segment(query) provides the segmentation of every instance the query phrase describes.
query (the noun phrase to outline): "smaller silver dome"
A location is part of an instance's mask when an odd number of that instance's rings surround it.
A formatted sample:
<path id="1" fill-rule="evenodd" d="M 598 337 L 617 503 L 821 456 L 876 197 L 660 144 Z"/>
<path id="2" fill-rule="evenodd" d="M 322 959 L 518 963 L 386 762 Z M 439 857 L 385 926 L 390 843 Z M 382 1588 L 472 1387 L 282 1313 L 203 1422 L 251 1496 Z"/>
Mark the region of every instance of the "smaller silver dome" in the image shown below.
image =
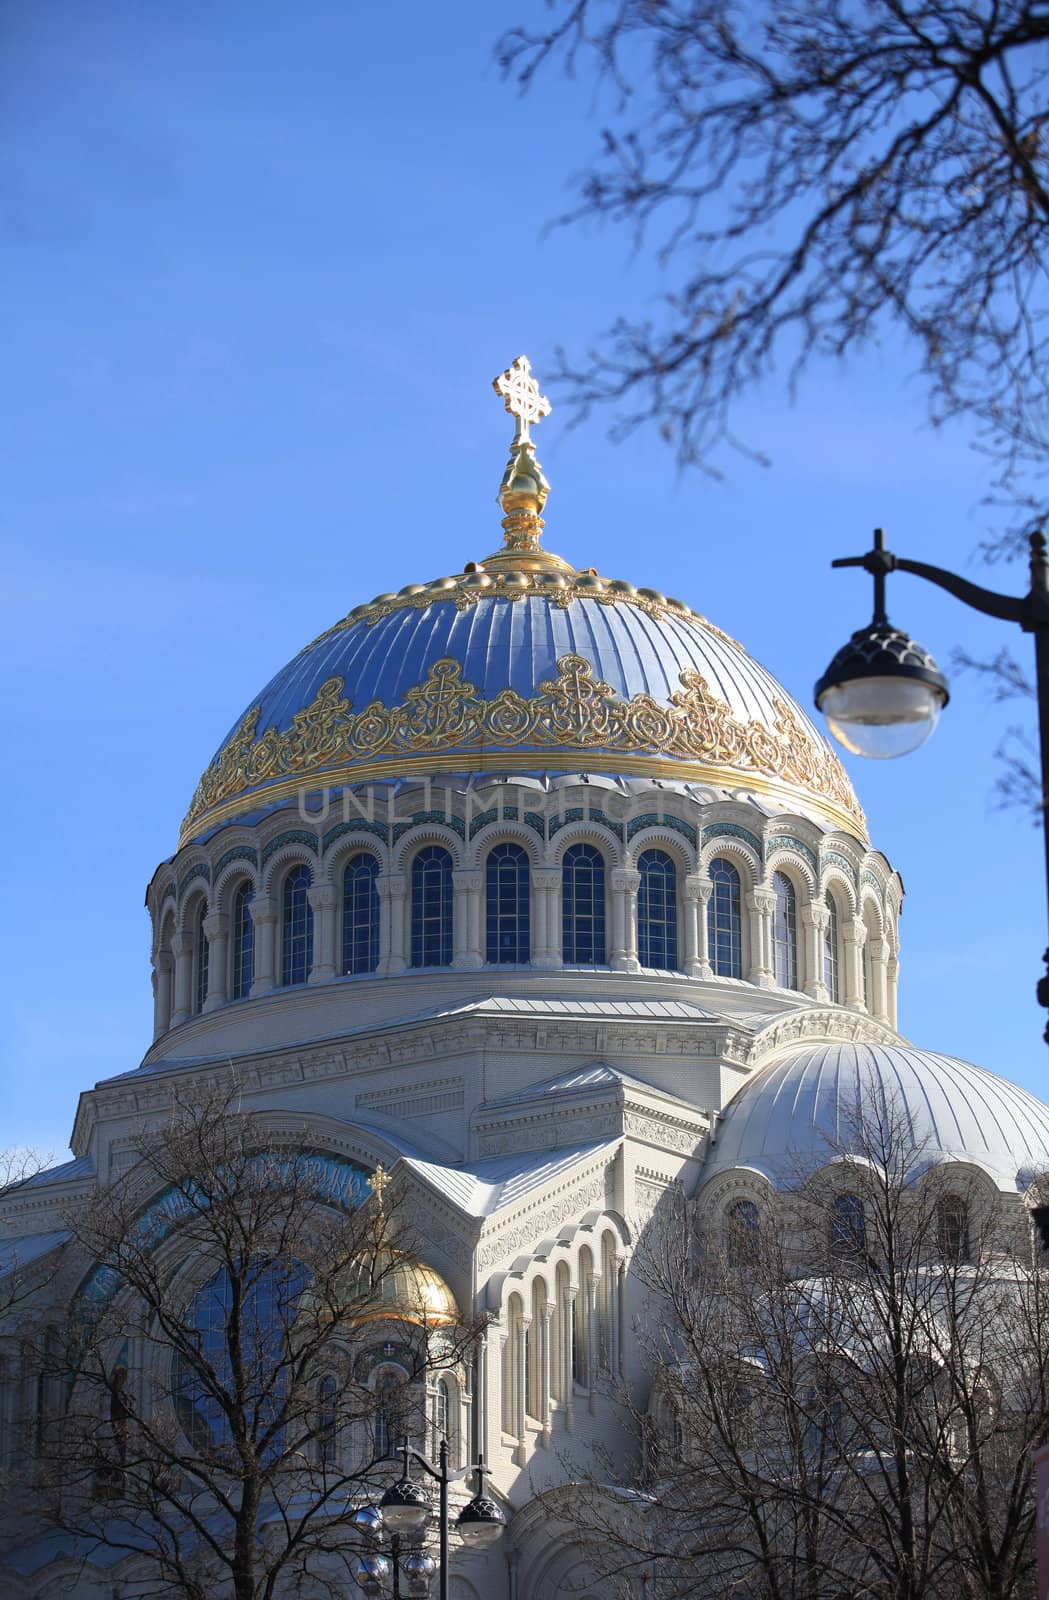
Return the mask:
<path id="1" fill-rule="evenodd" d="M 1003 1192 L 1022 1192 L 1038 1174 L 1049 1169 L 1049 1107 L 1013 1083 L 973 1064 L 907 1046 L 828 1041 L 800 1044 L 756 1072 L 729 1101 L 703 1174 L 704 1183 L 730 1169 L 751 1168 L 779 1188 L 837 1158 L 862 1114 L 872 1103 L 904 1118 L 910 1142 L 922 1151 L 916 1171 L 951 1161 L 968 1162 L 984 1171 Z"/>

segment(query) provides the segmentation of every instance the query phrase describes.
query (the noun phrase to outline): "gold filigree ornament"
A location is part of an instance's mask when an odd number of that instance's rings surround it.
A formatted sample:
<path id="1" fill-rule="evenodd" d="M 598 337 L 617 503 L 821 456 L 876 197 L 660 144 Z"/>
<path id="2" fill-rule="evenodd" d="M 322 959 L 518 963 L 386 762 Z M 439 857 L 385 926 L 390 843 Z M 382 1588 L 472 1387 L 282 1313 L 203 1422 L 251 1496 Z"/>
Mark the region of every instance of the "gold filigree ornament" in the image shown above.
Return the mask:
<path id="1" fill-rule="evenodd" d="M 842 765 L 783 698 L 773 699 L 774 725 L 739 721 L 696 670 L 681 671 L 680 686 L 665 706 L 644 693 L 623 701 L 582 656 L 568 653 L 557 661 L 557 677 L 541 682 L 536 695 L 528 699 L 508 687 L 487 701 L 451 657 L 435 661 L 425 681 L 405 693 L 403 705 L 388 707 L 375 700 L 357 711 L 343 695 L 344 679 L 334 676 L 322 683 L 311 706 L 297 712 L 287 730 L 268 729 L 256 737 L 261 708 L 253 707 L 204 773 L 183 824 L 182 843 L 206 820 L 207 827 L 258 804 L 292 796 L 306 783 L 320 787 L 449 769 L 448 756 L 454 754 L 454 770 L 506 770 L 509 751 L 535 752 L 546 770 L 579 771 L 582 753 L 621 774 L 681 779 L 760 792 L 790 807 L 800 791 L 832 825 L 866 838 L 865 821 Z"/>

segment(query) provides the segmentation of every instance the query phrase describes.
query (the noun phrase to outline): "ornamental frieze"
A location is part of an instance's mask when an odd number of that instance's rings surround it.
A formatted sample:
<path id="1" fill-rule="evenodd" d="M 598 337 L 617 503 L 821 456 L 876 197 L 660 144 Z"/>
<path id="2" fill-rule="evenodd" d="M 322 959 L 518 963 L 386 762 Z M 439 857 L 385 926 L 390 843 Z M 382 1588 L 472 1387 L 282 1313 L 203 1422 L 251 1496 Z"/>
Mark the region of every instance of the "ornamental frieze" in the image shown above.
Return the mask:
<path id="1" fill-rule="evenodd" d="M 610 754 L 662 756 L 759 775 L 811 792 L 850 817 L 862 832 L 865 822 L 840 762 L 803 724 L 797 712 L 783 699 L 774 698 L 774 727 L 739 720 L 696 670 L 680 672 L 681 687 L 664 706 L 645 693 L 621 700 L 611 686 L 595 677 L 591 663 L 572 653 L 557 660 L 557 677 L 540 683 L 538 694 L 528 699 L 509 687 L 487 700 L 462 675 L 462 665 L 448 657 L 434 663 L 425 682 L 406 691 L 403 703 L 389 708 L 375 700 L 357 711 L 343 695 L 344 679 L 334 675 L 321 685 L 312 704 L 295 714 L 289 728 L 258 730 L 261 707 L 253 707 L 201 778 L 184 823 L 184 830 L 217 805 L 276 779 L 308 779 L 325 771 L 401 757 L 411 758 L 472 749 L 589 750 Z"/>

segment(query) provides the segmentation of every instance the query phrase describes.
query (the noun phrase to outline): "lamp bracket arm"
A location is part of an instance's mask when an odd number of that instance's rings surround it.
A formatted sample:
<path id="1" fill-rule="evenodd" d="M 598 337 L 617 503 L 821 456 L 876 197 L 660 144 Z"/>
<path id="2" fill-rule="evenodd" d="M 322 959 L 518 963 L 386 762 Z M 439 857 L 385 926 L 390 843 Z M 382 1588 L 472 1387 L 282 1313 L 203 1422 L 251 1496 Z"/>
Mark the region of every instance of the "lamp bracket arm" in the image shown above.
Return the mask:
<path id="1" fill-rule="evenodd" d="M 1031 596 L 1020 597 L 1003 594 L 981 587 L 958 575 L 935 566 L 901 557 L 895 557 L 895 570 L 909 573 L 924 579 L 943 589 L 980 613 L 1016 623 L 1025 629 L 1037 625 Z"/>

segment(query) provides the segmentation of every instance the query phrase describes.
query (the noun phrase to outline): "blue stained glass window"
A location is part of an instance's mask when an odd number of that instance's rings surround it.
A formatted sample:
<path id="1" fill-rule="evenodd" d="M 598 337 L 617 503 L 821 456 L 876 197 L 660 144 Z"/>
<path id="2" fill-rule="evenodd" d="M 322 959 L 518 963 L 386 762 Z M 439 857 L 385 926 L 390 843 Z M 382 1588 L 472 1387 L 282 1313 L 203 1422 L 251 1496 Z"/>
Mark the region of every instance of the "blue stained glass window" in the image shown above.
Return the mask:
<path id="1" fill-rule="evenodd" d="M 249 995 L 254 976 L 254 925 L 250 910 L 254 897 L 254 888 L 250 882 L 245 882 L 237 890 L 233 898 L 232 964 L 230 993 L 232 1001 L 242 999 Z"/>
<path id="2" fill-rule="evenodd" d="M 837 903 L 833 894 L 828 891 L 826 898 L 828 918 L 824 934 L 824 980 L 830 1000 L 835 1003 L 840 1003 L 839 922 L 839 915 Z"/>
<path id="3" fill-rule="evenodd" d="M 781 871 L 773 874 L 772 887 L 775 898 L 772 935 L 773 955 L 773 966 L 775 981 L 782 987 L 793 989 L 798 988 L 798 961 L 796 891 L 791 879 Z"/>
<path id="4" fill-rule="evenodd" d="M 854 1193 L 847 1193 L 834 1197 L 831 1212 L 831 1247 L 835 1255 L 848 1256 L 860 1254 L 865 1249 L 866 1239 L 864 1207 L 860 1196 Z"/>
<path id="5" fill-rule="evenodd" d="M 195 976 L 194 987 L 194 1010 L 198 1013 L 202 1011 L 207 996 L 209 969 L 209 942 L 204 930 L 204 923 L 207 913 L 207 903 L 202 900 L 196 917 L 194 941 Z"/>
<path id="6" fill-rule="evenodd" d="M 282 983 L 287 987 L 307 982 L 313 959 L 313 914 L 308 897 L 312 879 L 309 868 L 303 864 L 292 870 L 285 879 L 283 893 L 282 950 Z"/>
<path id="7" fill-rule="evenodd" d="M 244 1401 L 237 1406 L 246 1422 L 253 1441 L 269 1452 L 280 1449 L 280 1434 L 265 1438 L 279 1420 L 286 1393 L 286 1340 L 295 1320 L 297 1304 L 307 1279 L 299 1263 L 251 1262 L 238 1279 L 240 1315 L 236 1352 L 243 1371 Z M 185 1320 L 198 1334 L 199 1362 L 186 1351 L 173 1356 L 172 1377 L 176 1410 L 184 1431 L 197 1449 L 228 1445 L 232 1437 L 230 1418 L 221 1398 L 233 1405 L 235 1393 L 228 1324 L 233 1302 L 233 1285 L 228 1268 L 222 1267 L 194 1297 Z"/>
<path id="8" fill-rule="evenodd" d="M 379 900 L 377 887 L 378 861 L 371 853 L 363 852 L 351 857 L 345 869 L 343 888 L 343 923 L 342 972 L 347 975 L 374 972 L 379 965 Z"/>
<path id="9" fill-rule="evenodd" d="M 562 865 L 562 939 L 563 961 L 567 964 L 590 965 L 604 965 L 607 959 L 606 948 L 605 866 L 603 857 L 597 847 L 581 842 L 568 847 Z"/>
<path id="10" fill-rule="evenodd" d="M 645 967 L 675 970 L 678 964 L 677 952 L 678 942 L 676 884 L 676 870 L 672 857 L 658 849 L 647 849 L 637 858 L 640 881 L 638 896 L 638 948 L 640 964 Z"/>
<path id="11" fill-rule="evenodd" d="M 451 964 L 453 949 L 453 865 L 450 853 L 439 845 L 430 845 L 421 850 L 413 859 L 411 879 L 411 965 L 416 968 L 447 966 Z"/>
<path id="12" fill-rule="evenodd" d="M 527 852 L 519 845 L 509 841 L 494 846 L 487 858 L 486 938 L 488 963 L 526 964 L 530 957 L 530 866 Z"/>
<path id="13" fill-rule="evenodd" d="M 319 1381 L 317 1391 L 317 1446 L 319 1463 L 323 1469 L 332 1465 L 335 1456 L 338 1384 L 334 1375 L 329 1373 L 324 1375 Z"/>
<path id="14" fill-rule="evenodd" d="M 714 888 L 708 903 L 708 932 L 709 958 L 715 975 L 742 978 L 741 884 L 738 870 L 725 858 L 713 858 L 708 871 Z"/>

